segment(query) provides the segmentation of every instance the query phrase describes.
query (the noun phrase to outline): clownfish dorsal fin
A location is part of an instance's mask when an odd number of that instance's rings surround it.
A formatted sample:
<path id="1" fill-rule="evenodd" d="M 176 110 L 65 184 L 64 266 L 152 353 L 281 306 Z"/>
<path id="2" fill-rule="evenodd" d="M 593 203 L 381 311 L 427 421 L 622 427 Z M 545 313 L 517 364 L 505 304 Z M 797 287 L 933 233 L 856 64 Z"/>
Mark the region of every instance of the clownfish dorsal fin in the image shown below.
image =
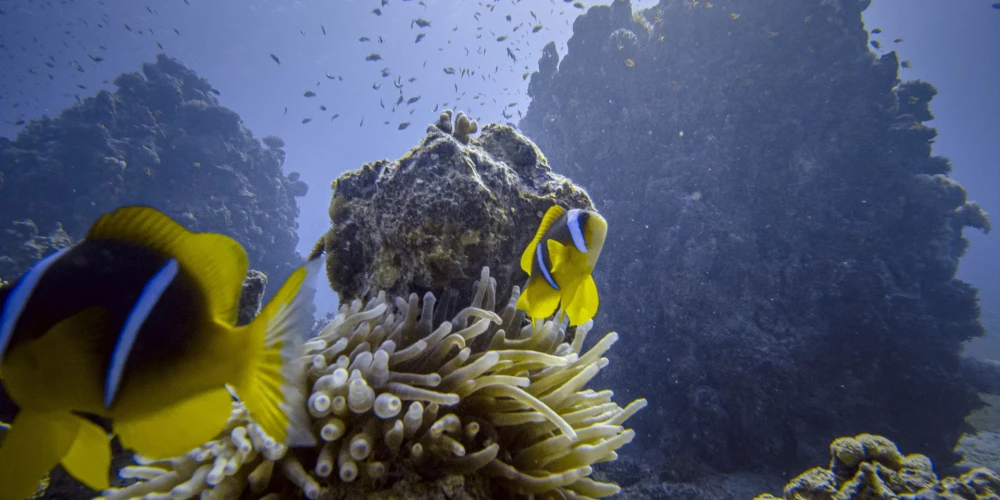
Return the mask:
<path id="1" fill-rule="evenodd" d="M 209 310 L 215 318 L 232 326 L 236 322 L 238 303 L 248 266 L 248 257 L 242 246 L 232 238 L 221 234 L 192 232 L 158 210 L 145 206 L 130 206 L 121 208 L 100 217 L 87 234 L 86 240 L 106 240 L 127 242 L 145 246 L 177 260 L 179 267 L 191 276 L 198 284 L 207 299 Z"/>
<path id="2" fill-rule="evenodd" d="M 534 237 L 524 250 L 521 259 L 521 266 L 523 271 L 530 275 L 532 267 L 532 261 L 535 257 L 536 246 L 539 244 L 548 230 L 556 220 L 567 211 L 558 205 L 554 205 L 547 210 Z"/>

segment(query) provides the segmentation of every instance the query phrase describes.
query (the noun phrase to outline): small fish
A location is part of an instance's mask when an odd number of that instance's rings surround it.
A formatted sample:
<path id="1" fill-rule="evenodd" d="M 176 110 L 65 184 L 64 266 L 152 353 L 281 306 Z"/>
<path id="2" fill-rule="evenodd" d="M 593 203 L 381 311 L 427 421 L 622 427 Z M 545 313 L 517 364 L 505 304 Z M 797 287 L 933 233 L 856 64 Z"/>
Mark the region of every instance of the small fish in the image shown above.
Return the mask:
<path id="1" fill-rule="evenodd" d="M 218 90 L 213 88 L 208 91 L 217 96 L 221 95 L 221 92 Z"/>
<path id="2" fill-rule="evenodd" d="M 370 40 L 370 38 L 366 36 L 363 36 L 359 37 L 359 42 L 363 42 L 362 43 L 371 41 Z"/>
<path id="3" fill-rule="evenodd" d="M 512 22 L 512 16 L 509 14 L 508 13 L 505 17 L 506 21 L 508 22 Z"/>
<path id="4" fill-rule="evenodd" d="M 282 114 L 287 115 L 288 109 L 286 106 L 284 109 L 284 113 Z"/>
<path id="5" fill-rule="evenodd" d="M 451 75 L 455 73 L 455 69 L 452 67 L 445 67 L 443 70 L 445 74 Z"/>
<path id="6" fill-rule="evenodd" d="M 374 83 L 373 82 L 372 87 L 375 90 L 379 90 L 381 86 L 381 84 L 379 83 Z"/>
<path id="7" fill-rule="evenodd" d="M 582 10 L 585 8 L 582 2 L 577 1 L 579 2 L 574 2 L 573 5 L 574 7 L 579 9 Z"/>
<path id="8" fill-rule="evenodd" d="M 0 288 L 0 349 L 5 389 L 20 409 L 0 450 L 0 481 L 3 498 L 26 498 L 35 492 L 39 480 L 58 463 L 79 481 L 97 491 L 109 488 L 110 444 L 106 430 L 80 414 L 106 418 L 123 446 L 144 456 L 161 459 L 182 455 L 222 432 L 233 405 L 227 386 L 232 387 L 268 435 L 291 446 L 315 444 L 295 388 L 305 381 L 293 373 L 301 355 L 295 347 L 310 333 L 312 279 L 320 270 L 320 258 L 296 269 L 253 323 L 236 327 L 241 288 L 247 268 L 247 254 L 239 243 L 221 234 L 193 233 L 155 209 L 135 205 L 101 216 L 79 244 L 55 252 L 36 263 L 13 287 Z M 219 359 L 219 353 L 247 353 L 231 359 Z"/>
<path id="9" fill-rule="evenodd" d="M 410 123 L 408 122 L 403 122 L 399 124 L 398 129 L 399 130 L 404 130 L 409 127 Z"/>
<path id="10" fill-rule="evenodd" d="M 740 16 L 740 14 L 736 13 L 730 13 L 730 18 L 734 20 L 738 20 Z"/>
<path id="11" fill-rule="evenodd" d="M 316 93 L 308 90 L 303 93 L 304 97 L 309 98 L 316 96 Z"/>
<path id="12" fill-rule="evenodd" d="M 173 31 L 178 35 L 180 35 L 179 31 L 175 28 L 173 28 Z"/>
<path id="13" fill-rule="evenodd" d="M 336 119 L 340 116 L 339 113 L 338 113 L 331 116 L 331 121 Z"/>
<path id="14" fill-rule="evenodd" d="M 100 62 L 104 61 L 104 58 L 100 56 L 96 56 L 90 55 L 89 56 L 92 61 L 100 63 Z"/>
<path id="15" fill-rule="evenodd" d="M 415 43 L 419 43 L 426 35 L 423 33 L 418 33 L 417 37 L 416 35 Z"/>
<path id="16" fill-rule="evenodd" d="M 416 81 L 417 79 L 416 77 L 412 77 L 407 80 L 410 83 L 412 83 Z"/>
<path id="17" fill-rule="evenodd" d="M 378 16 L 382 16 L 382 12 L 380 8 L 373 8 L 371 12 L 372 13 Z"/>
<path id="18" fill-rule="evenodd" d="M 327 72 L 328 73 L 325 73 L 326 78 L 331 79 L 331 80 L 336 78 L 336 77 Z"/>
<path id="19" fill-rule="evenodd" d="M 893 40 L 893 43 L 900 43 L 904 41 L 904 39 L 902 38 L 897 38 Z"/>
<path id="20" fill-rule="evenodd" d="M 193 162 L 193 166 L 197 168 L 199 168 L 201 167 L 201 163 L 199 162 Z"/>
<path id="21" fill-rule="evenodd" d="M 875 28 L 870 32 L 873 34 L 878 34 L 882 33 L 882 29 L 880 28 Z"/>
<path id="22" fill-rule="evenodd" d="M 431 27 L 431 23 L 421 18 L 418 18 L 411 21 L 411 30 L 414 24 L 421 28 Z"/>
<path id="23" fill-rule="evenodd" d="M 994 2 L 991 6 L 993 9 L 1000 10 L 1000 2 Z"/>
<path id="24" fill-rule="evenodd" d="M 543 26 L 540 24 L 536 25 L 532 28 L 532 33 L 536 33 L 542 29 L 543 29 Z"/>
<path id="25" fill-rule="evenodd" d="M 521 257 L 521 269 L 530 276 L 516 305 L 517 309 L 524 310 L 534 323 L 553 315 L 560 306 L 569 319 L 572 326 L 588 322 L 597 312 L 599 301 L 596 285 L 591 274 L 602 250 L 607 230 L 607 221 L 596 212 L 578 209 L 566 210 L 554 204 L 546 213 L 534 237 L 525 249 Z"/>
<path id="26" fill-rule="evenodd" d="M 326 35 L 327 33 L 324 26 L 321 23 L 321 30 L 323 35 Z"/>
<path id="27" fill-rule="evenodd" d="M 131 27 L 127 24 L 123 23 L 124 28 L 130 32 L 132 32 L 133 31 Z"/>
<path id="28" fill-rule="evenodd" d="M 359 127 L 362 127 L 364 123 L 364 117 L 362 117 L 360 122 Z"/>
<path id="29" fill-rule="evenodd" d="M 372 53 L 367 56 L 366 56 L 365 60 L 371 62 L 378 61 L 384 59 L 377 53 Z"/>
<path id="30" fill-rule="evenodd" d="M 281 64 L 280 59 L 275 54 L 271 53 L 270 56 L 279 66 Z"/>
<path id="31" fill-rule="evenodd" d="M 322 105 L 319 107 L 321 111 L 326 111 L 327 109 L 328 108 L 324 105 Z"/>
<path id="32" fill-rule="evenodd" d="M 497 43 L 498 42 L 502 42 L 506 40 L 507 38 L 507 36 L 506 35 L 502 35 L 496 38 Z"/>
<path id="33" fill-rule="evenodd" d="M 404 100 L 403 96 L 401 95 L 400 95 L 397 100 L 396 103 L 397 106 L 403 102 Z"/>
<path id="34" fill-rule="evenodd" d="M 311 122 L 313 120 L 310 118 L 303 118 L 301 122 L 302 124 L 306 124 Z"/>
<path id="35" fill-rule="evenodd" d="M 409 105 L 410 105 L 420 100 L 421 97 L 419 96 L 414 96 L 416 97 L 412 97 L 406 100 L 406 104 Z"/>
<path id="36" fill-rule="evenodd" d="M 515 62 L 517 62 L 517 58 L 509 46 L 506 50 L 509 57 Z"/>
<path id="37" fill-rule="evenodd" d="M 877 40 L 872 40 L 870 43 L 871 46 L 877 50 L 880 49 L 881 45 L 879 41 Z"/>
<path id="38" fill-rule="evenodd" d="M 909 60 L 905 60 L 901 62 L 901 67 L 904 68 L 911 68 L 911 64 Z"/>

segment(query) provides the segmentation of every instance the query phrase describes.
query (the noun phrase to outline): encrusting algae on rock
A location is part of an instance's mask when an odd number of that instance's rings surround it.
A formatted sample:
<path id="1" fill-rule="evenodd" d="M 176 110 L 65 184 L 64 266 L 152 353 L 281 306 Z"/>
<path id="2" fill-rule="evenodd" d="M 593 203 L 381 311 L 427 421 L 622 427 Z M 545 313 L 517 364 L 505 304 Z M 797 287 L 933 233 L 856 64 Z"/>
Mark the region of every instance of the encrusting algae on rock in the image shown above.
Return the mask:
<path id="1" fill-rule="evenodd" d="M 985 468 L 974 469 L 957 478 L 947 477 L 939 479 L 929 458 L 919 454 L 902 455 L 893 442 L 881 436 L 865 434 L 852 437 L 840 437 L 830 445 L 831 461 L 829 468 L 816 467 L 791 480 L 785 487 L 783 497 L 766 494 L 759 495 L 754 500 L 835 500 L 888 499 L 892 498 L 922 500 L 944 499 L 953 500 L 964 499 L 971 500 L 1000 499 L 1000 477 Z"/>
<path id="2" fill-rule="evenodd" d="M 612 401 L 613 391 L 585 389 L 587 383 L 609 362 L 602 356 L 619 337 L 615 332 L 607 334 L 586 351 L 582 348 L 592 323 L 580 325 L 570 339 L 564 322 L 545 321 L 535 330 L 515 307 L 520 292 L 517 286 L 499 314 L 495 313 L 496 283 L 485 267 L 475 287 L 473 303 L 445 322 L 433 325 L 436 297 L 431 293 L 390 300 L 384 292 L 364 304 L 359 300 L 341 306 L 339 315 L 306 345 L 305 364 L 312 390 L 307 403 L 314 430 L 322 442 L 315 448 L 288 449 L 263 433 L 238 402 L 220 437 L 181 457 L 156 463 L 138 458 L 138 465 L 123 468 L 121 477 L 139 480 L 134 485 L 104 493 L 107 500 L 166 497 L 238 498 L 248 489 L 255 495 L 273 498 L 352 498 L 383 493 L 400 479 L 419 477 L 424 487 L 461 477 L 465 486 L 488 483 L 513 495 L 538 495 L 542 498 L 598 498 L 618 493 L 618 485 L 591 480 L 592 464 L 617 459 L 616 450 L 634 438 L 634 432 L 622 424 L 647 404 L 642 398 L 622 408 Z M 466 490 L 467 497 L 491 498 L 481 487 L 476 495 Z"/>

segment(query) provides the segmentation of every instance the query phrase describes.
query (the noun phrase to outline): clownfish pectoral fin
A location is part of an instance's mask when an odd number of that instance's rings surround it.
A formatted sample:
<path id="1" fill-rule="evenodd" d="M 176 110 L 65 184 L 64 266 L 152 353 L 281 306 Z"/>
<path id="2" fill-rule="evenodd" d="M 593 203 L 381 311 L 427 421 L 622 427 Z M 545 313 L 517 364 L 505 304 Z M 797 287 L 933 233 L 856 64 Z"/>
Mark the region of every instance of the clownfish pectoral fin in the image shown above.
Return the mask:
<path id="1" fill-rule="evenodd" d="M 87 486 L 100 490 L 108 488 L 108 478 L 110 462 L 110 447 L 108 437 L 100 430 L 101 440 L 96 439 L 99 427 L 65 411 L 43 411 L 23 408 L 16 417 L 0 449 L 0 500 L 22 500 L 35 494 L 40 481 L 58 464 L 65 460 L 68 471 Z M 81 463 L 84 457 L 90 462 L 84 467 Z"/>
<path id="2" fill-rule="evenodd" d="M 534 277 L 529 279 L 524 290 L 517 301 L 516 308 L 525 311 L 527 316 L 531 318 L 534 326 L 537 326 L 537 322 L 554 314 L 559 305 L 560 299 L 560 292 L 551 287 L 544 279 Z"/>
<path id="3" fill-rule="evenodd" d="M 153 459 L 164 459 L 180 456 L 215 438 L 224 428 L 232 409 L 232 398 L 224 386 L 214 390 L 205 391 L 155 412 L 135 416 L 131 415 L 113 415 L 113 429 L 119 437 L 124 448 L 133 450 L 140 455 Z M 156 400 L 155 387 L 149 397 Z"/>
<path id="4" fill-rule="evenodd" d="M 322 269 L 323 259 L 316 258 L 295 270 L 257 317 L 249 324 L 238 328 L 235 336 L 237 340 L 250 343 L 245 350 L 254 364 L 247 370 L 245 379 L 233 382 L 237 395 L 267 435 L 289 446 L 312 446 L 316 442 L 311 430 L 306 402 L 307 386 L 302 359 L 302 344 L 311 330 L 313 321 L 312 302 L 315 292 L 313 282 Z"/>
<path id="5" fill-rule="evenodd" d="M 90 488 L 99 491 L 109 489 L 109 474 L 111 459 L 110 437 L 103 428 L 89 421 L 76 416 L 80 421 L 79 431 L 69 451 L 61 460 L 61 464 L 71 476 Z"/>
<path id="6" fill-rule="evenodd" d="M 99 349 L 104 332 L 110 328 L 108 314 L 104 307 L 90 307 L 57 323 L 41 336 L 15 345 L 4 359 L 3 372 L 8 392 L 20 403 L 28 407 L 55 409 L 75 408 L 84 411 L 95 411 L 103 397 L 101 382 L 102 372 Z"/>
<path id="7" fill-rule="evenodd" d="M 236 322 L 238 303 L 248 266 L 248 257 L 242 246 L 232 238 L 220 234 L 191 232 L 165 214 L 148 206 L 129 206 L 101 216 L 88 232 L 85 239 L 121 241 L 133 243 L 149 247 L 177 260 L 181 268 L 196 280 L 207 299 L 210 313 L 224 323 L 232 325 Z"/>
<path id="8" fill-rule="evenodd" d="M 549 271 L 553 276 L 565 269 L 570 258 L 569 251 L 569 247 L 553 239 L 549 239 L 547 242 L 547 247 L 549 255 L 550 265 Z"/>
<path id="9" fill-rule="evenodd" d="M 532 263 L 535 256 L 536 247 L 542 240 L 548 230 L 558 218 L 565 213 L 565 209 L 557 205 L 554 205 L 546 211 L 535 235 L 522 254 L 521 261 L 521 267 L 524 272 L 531 275 Z"/>
<path id="10" fill-rule="evenodd" d="M 590 320 L 595 316 L 599 306 L 599 299 L 596 285 L 592 276 L 588 274 L 585 278 L 575 282 L 563 289 L 562 306 L 564 311 L 570 320 L 570 326 L 574 326 L 582 324 Z"/>

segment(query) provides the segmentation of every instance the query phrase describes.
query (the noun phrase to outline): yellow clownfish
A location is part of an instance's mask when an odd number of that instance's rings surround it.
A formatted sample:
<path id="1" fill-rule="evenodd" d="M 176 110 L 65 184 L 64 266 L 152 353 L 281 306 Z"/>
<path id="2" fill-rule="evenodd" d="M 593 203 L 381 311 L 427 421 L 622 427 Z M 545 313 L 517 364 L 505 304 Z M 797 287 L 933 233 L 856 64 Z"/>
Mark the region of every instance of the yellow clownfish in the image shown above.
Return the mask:
<path id="1" fill-rule="evenodd" d="M 533 239 L 526 248 L 521 258 L 521 267 L 530 276 L 517 302 L 516 308 L 525 311 L 534 322 L 553 315 L 560 306 L 573 326 L 587 322 L 596 314 L 599 304 L 598 292 L 592 274 L 605 240 L 607 228 L 607 221 L 596 212 L 578 209 L 566 210 L 558 206 L 553 206 L 546 213 Z"/>
<path id="2" fill-rule="evenodd" d="M 317 258 L 296 270 L 252 323 L 236 327 L 241 288 L 248 265 L 247 253 L 235 240 L 220 234 L 190 232 L 164 214 L 146 206 L 121 208 L 98 219 L 81 242 L 40 260 L 13 285 L 0 289 L 0 382 L 20 409 L 0 447 L 0 499 L 20 500 L 33 494 L 46 474 L 58 464 L 87 486 L 100 491 L 109 487 L 110 438 L 104 429 L 81 415 L 106 417 L 124 447 L 154 460 L 179 456 L 215 438 L 223 429 L 232 409 L 231 386 L 265 431 L 274 439 L 294 447 L 314 444 L 303 395 L 305 381 L 299 346 L 311 329 L 312 277 L 320 270 Z"/>

